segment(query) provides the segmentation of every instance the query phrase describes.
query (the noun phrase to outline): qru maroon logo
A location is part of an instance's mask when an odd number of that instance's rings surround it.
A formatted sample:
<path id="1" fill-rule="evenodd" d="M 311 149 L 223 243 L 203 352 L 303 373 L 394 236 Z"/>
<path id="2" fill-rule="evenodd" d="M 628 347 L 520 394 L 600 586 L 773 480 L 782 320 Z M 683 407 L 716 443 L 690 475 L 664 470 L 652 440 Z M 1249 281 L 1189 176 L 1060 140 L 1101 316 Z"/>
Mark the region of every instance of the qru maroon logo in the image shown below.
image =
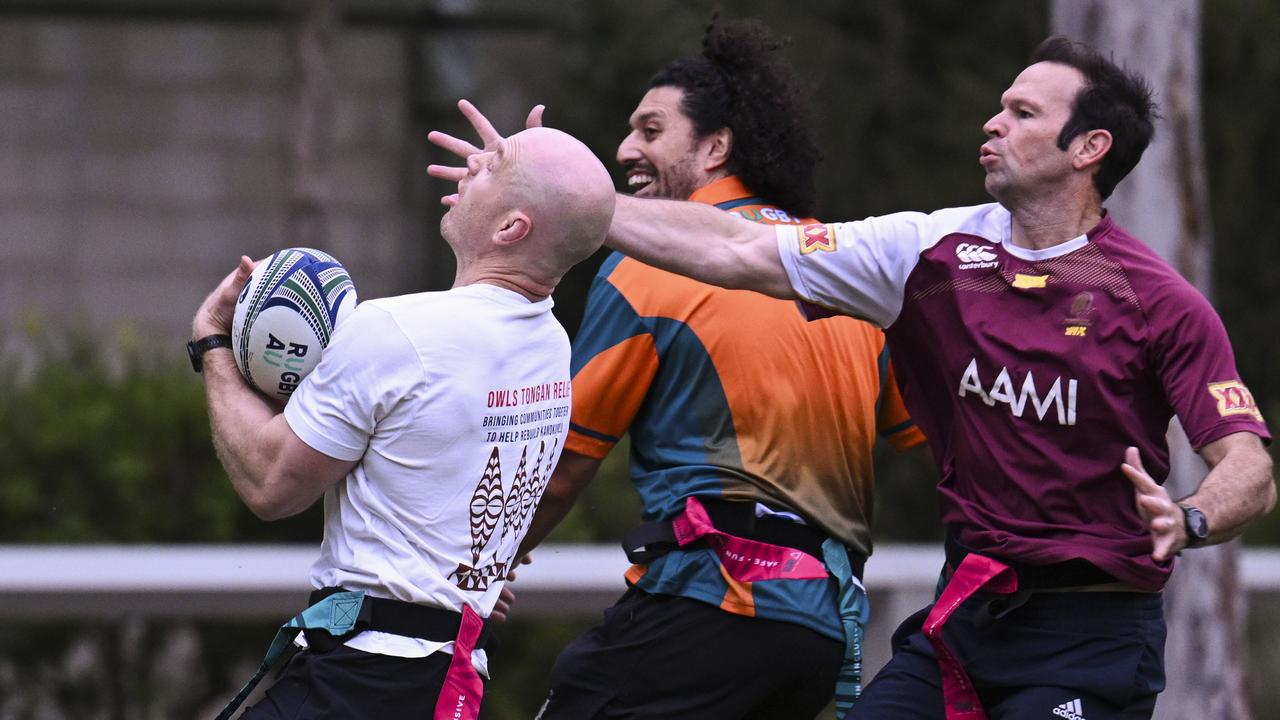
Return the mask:
<path id="1" fill-rule="evenodd" d="M 533 510 L 541 496 L 552 470 L 551 461 L 558 446 L 558 439 L 553 439 L 549 448 L 546 441 L 540 441 L 536 459 L 529 468 L 529 445 L 524 446 L 508 492 L 504 487 L 499 447 L 494 446 L 470 502 L 471 564 L 460 563 L 449 577 L 461 590 L 485 592 L 494 580 L 505 578 Z M 489 553 L 491 562 L 482 566 L 481 561 L 494 542 L 499 546 Z"/>

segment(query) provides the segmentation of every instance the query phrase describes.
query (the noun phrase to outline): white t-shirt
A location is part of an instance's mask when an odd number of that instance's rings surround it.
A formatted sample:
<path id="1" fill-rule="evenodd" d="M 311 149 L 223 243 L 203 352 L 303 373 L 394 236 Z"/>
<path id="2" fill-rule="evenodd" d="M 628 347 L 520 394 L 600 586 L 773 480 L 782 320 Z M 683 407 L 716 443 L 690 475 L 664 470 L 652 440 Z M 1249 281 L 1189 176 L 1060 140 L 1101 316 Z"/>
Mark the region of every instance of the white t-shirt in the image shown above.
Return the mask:
<path id="1" fill-rule="evenodd" d="M 334 458 L 360 461 L 347 477 L 324 494 L 324 540 L 310 576 L 314 587 L 340 586 L 372 595 L 458 611 L 465 602 L 484 618 L 490 614 L 534 510 L 563 447 L 570 416 L 570 346 L 565 331 L 553 316 L 551 298 L 532 303 L 517 293 L 484 283 L 444 291 L 365 301 L 337 329 L 317 368 L 302 382 L 285 409 L 285 418 L 298 437 L 315 449 Z M 404 657 L 421 657 L 452 645 L 366 631 L 346 644 L 362 650 Z"/>

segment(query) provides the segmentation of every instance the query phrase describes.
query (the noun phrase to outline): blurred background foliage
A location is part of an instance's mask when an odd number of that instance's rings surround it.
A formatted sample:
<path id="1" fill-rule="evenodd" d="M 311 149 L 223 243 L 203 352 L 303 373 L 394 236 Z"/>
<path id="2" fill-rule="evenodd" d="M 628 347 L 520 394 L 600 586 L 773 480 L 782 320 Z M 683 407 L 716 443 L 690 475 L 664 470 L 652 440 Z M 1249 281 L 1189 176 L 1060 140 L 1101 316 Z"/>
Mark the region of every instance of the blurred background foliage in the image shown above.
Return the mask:
<path id="1" fill-rule="evenodd" d="M 284 522 L 263 524 L 246 511 L 231 491 L 210 444 L 202 387 L 183 359 L 151 353 L 139 339 L 124 339 L 115 354 L 35 324 L 26 330 L 41 359 L 28 370 L 0 360 L 0 542 L 314 542 L 320 538 L 319 507 Z M 975 157 L 983 123 L 1035 44 L 1047 34 L 1047 8 L 1043 1 L 870 3 L 812 0 L 802 6 L 745 0 L 720 3 L 725 17 L 757 16 L 793 40 L 787 52 L 816 96 L 825 158 L 820 178 L 821 218 L 837 219 L 985 201 Z M 1280 189 L 1280 44 L 1280 3 L 1273 0 L 1214 0 L 1204 9 L 1204 112 L 1215 240 L 1215 303 L 1223 315 L 1245 377 L 1269 418 L 1280 417 L 1280 344 L 1275 298 L 1280 286 L 1280 205 L 1274 200 Z M 95 688 L 160 685 L 179 657 L 209 671 L 157 715 L 131 710 L 131 693 L 115 691 L 108 711 L 81 717 L 184 717 L 208 710 L 243 680 L 270 638 L 271 623 L 175 624 L 86 628 L 76 624 L 0 628 L 0 684 L 21 683 L 70 700 Z M 703 2 L 652 0 L 648 2 L 574 2 L 544 13 L 556 52 L 553 66 L 530 71 L 553 76 L 547 123 L 573 132 L 609 161 L 649 76 L 671 59 L 696 53 L 712 6 Z M 586 625 L 585 621 L 524 622 L 518 618 L 503 629 L 485 716 L 492 718 L 529 717 L 540 700 L 554 655 Z M 932 485 L 934 472 L 925 462 L 880 453 L 876 541 L 931 541 L 940 537 Z M 552 541 L 614 542 L 635 522 L 638 504 L 627 480 L 624 441 Z M 585 291 L 603 252 L 568 276 L 555 296 L 558 313 L 572 333 L 579 323 Z M 1280 544 L 1280 514 L 1274 514 L 1247 533 L 1251 544 Z M 85 642 L 109 659 L 108 670 L 73 671 Z M 27 717 L 15 699 L 0 698 L 0 717 Z M 1255 709 L 1267 718 L 1266 704 L 1263 683 L 1255 683 Z M 129 683 L 112 685 L 102 673 L 129 675 Z"/>

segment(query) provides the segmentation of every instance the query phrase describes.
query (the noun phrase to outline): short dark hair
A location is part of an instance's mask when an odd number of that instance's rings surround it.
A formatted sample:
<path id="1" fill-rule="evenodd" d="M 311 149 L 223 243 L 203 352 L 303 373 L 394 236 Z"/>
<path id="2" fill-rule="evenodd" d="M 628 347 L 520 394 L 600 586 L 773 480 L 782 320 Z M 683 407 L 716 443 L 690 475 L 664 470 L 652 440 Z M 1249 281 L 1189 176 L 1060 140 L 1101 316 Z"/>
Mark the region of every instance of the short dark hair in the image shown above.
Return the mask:
<path id="1" fill-rule="evenodd" d="M 1136 166 L 1154 134 L 1154 122 L 1158 115 L 1149 84 L 1139 73 L 1125 70 L 1089 46 L 1062 36 L 1051 36 L 1040 44 L 1030 58 L 1030 63 L 1047 62 L 1065 64 L 1083 73 L 1085 84 L 1074 100 L 1071 114 L 1058 137 L 1058 148 L 1065 150 L 1073 137 L 1094 129 L 1106 129 L 1112 135 L 1112 147 L 1103 159 L 1093 179 L 1101 198 L 1108 198 L 1118 183 Z"/>
<path id="2" fill-rule="evenodd" d="M 777 52 L 786 42 L 773 38 L 763 24 L 753 20 L 734 21 L 718 27 L 714 16 L 704 36 L 701 56 L 674 61 L 651 79 L 648 88 L 675 87 L 684 91 L 681 109 L 691 120 L 698 138 L 726 127 L 734 134 L 728 167 L 749 189 L 789 212 L 800 217 L 812 215 L 816 205 L 816 166 L 821 157 L 813 130 L 812 111 L 809 97 L 795 71 Z"/>

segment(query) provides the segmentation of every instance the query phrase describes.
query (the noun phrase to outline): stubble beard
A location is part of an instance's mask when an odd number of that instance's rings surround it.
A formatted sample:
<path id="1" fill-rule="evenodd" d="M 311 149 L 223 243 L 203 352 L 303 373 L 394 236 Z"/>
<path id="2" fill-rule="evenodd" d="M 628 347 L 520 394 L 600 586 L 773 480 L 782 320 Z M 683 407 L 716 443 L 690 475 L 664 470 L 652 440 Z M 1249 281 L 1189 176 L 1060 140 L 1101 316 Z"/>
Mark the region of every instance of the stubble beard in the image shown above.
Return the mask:
<path id="1" fill-rule="evenodd" d="M 699 188 L 694 167 L 696 158 L 691 155 L 687 155 L 671 165 L 651 186 L 653 190 L 650 197 L 678 200 L 686 200 Z"/>

